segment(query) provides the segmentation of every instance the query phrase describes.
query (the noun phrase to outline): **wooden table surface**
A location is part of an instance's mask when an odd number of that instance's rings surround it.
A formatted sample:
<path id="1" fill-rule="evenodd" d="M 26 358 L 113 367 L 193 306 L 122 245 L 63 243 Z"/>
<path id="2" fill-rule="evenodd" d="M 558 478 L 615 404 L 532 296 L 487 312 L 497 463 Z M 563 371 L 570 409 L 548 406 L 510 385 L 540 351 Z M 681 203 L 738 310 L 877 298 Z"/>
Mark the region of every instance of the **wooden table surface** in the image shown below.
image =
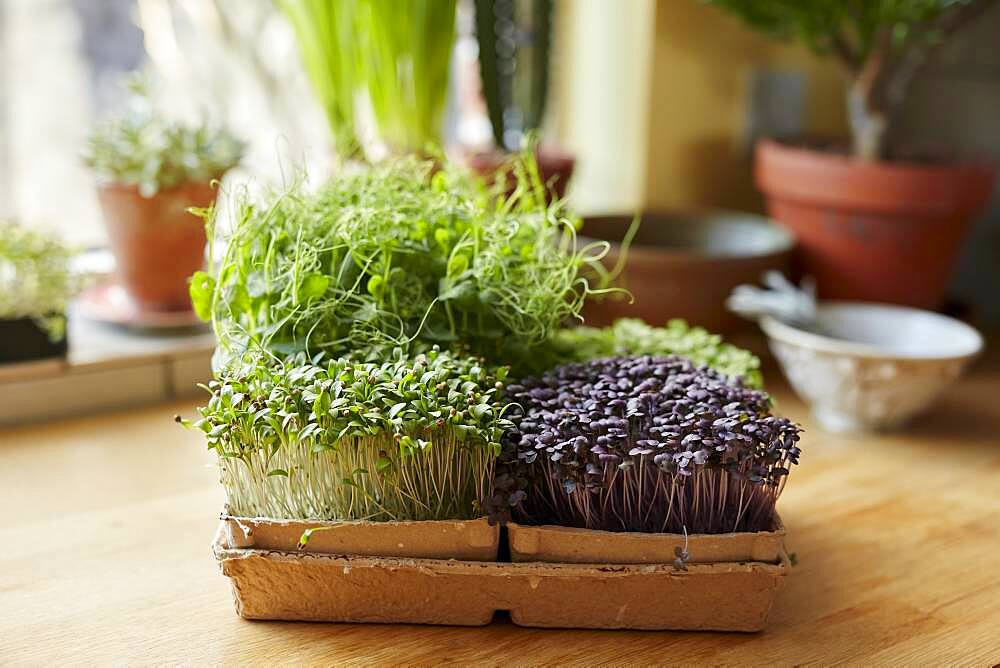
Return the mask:
<path id="1" fill-rule="evenodd" d="M 798 563 L 778 597 L 767 631 L 757 634 L 545 630 L 523 629 L 502 621 L 484 628 L 248 622 L 235 616 L 227 579 L 220 574 L 209 550 L 223 496 L 202 440 L 171 422 L 175 412 L 192 413 L 192 404 L 172 405 L 0 432 L 0 664 L 103 663 L 325 663 L 406 664 L 655 663 L 937 665 L 988 665 L 1000 662 L 1000 356 L 984 360 L 906 433 L 883 437 L 837 438 L 812 427 L 799 402 L 778 387 L 779 409 L 806 424 L 802 464 L 794 469 L 779 505 Z"/>

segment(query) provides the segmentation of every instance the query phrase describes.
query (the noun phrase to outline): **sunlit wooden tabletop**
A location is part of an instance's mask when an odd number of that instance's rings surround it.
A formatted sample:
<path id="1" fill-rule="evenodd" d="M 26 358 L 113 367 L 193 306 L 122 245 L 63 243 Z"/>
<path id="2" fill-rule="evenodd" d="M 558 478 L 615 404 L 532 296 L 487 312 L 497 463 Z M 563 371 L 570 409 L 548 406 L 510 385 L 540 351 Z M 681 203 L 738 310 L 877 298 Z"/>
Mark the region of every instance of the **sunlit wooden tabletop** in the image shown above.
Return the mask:
<path id="1" fill-rule="evenodd" d="M 227 579 L 220 574 L 208 548 L 222 500 L 210 457 L 199 437 L 172 422 L 175 412 L 193 413 L 189 403 L 0 431 L 0 664 L 105 663 L 295 663 L 436 664 L 671 663 L 782 664 L 851 662 L 872 665 L 988 665 L 1000 662 L 1000 356 L 985 359 L 928 414 L 901 435 L 851 438 L 828 436 L 811 427 L 801 405 L 777 384 L 780 409 L 808 427 L 801 466 L 793 471 L 779 507 L 788 529 L 788 546 L 799 558 L 776 602 L 767 631 L 757 634 L 544 630 L 524 629 L 502 621 L 483 628 L 249 622 L 235 616 Z"/>

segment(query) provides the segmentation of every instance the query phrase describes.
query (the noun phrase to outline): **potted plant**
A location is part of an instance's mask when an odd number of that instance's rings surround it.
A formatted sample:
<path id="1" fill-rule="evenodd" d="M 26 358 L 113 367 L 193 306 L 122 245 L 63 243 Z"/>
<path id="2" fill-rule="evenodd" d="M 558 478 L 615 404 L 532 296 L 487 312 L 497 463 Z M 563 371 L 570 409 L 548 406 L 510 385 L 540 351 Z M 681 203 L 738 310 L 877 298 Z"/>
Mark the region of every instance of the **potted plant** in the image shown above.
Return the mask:
<path id="1" fill-rule="evenodd" d="M 327 0 L 281 0 L 280 5 L 289 19 L 296 35 L 303 64 L 326 113 L 338 153 L 345 158 L 381 158 L 387 154 L 397 156 L 413 153 L 425 156 L 441 144 L 441 128 L 446 101 L 455 27 L 455 0 L 412 0 L 402 5 L 378 0 L 361 0 L 357 2 L 331 2 Z M 373 122 L 377 139 L 361 129 Z M 370 120 L 361 114 L 370 111 Z"/>
<path id="2" fill-rule="evenodd" d="M 926 308 L 939 307 L 970 220 L 983 206 L 992 192 L 994 169 L 984 164 L 916 161 L 900 143 L 896 127 L 912 82 L 948 38 L 973 21 L 991 4 L 990 0 L 855 3 L 846 1 L 822 3 L 766 2 L 755 0 L 708 0 L 713 4 L 744 19 L 751 27 L 775 36 L 798 38 L 816 52 L 833 57 L 842 67 L 848 84 L 847 107 L 852 139 L 850 149 L 842 152 L 835 147 L 762 141 L 756 149 L 756 182 L 766 196 L 771 215 L 797 233 L 804 271 L 816 277 L 821 297 L 895 302 Z"/>
<path id="3" fill-rule="evenodd" d="M 533 144 L 544 119 L 548 94 L 554 4 L 552 0 L 529 0 L 525 3 L 490 0 L 475 0 L 476 34 L 481 85 L 493 133 L 495 150 L 471 153 L 466 159 L 473 170 L 491 180 L 501 176 L 513 185 L 511 174 L 511 153 L 518 153 L 528 144 Z M 551 197 L 563 199 L 576 162 L 572 155 L 550 144 L 538 144 L 532 147 L 541 179 Z M 527 10 L 522 15 L 517 9 Z"/>
<path id="4" fill-rule="evenodd" d="M 92 132 L 84 158 L 98 178 L 98 194 L 116 264 L 116 275 L 125 291 L 138 308 L 151 311 L 182 311 L 191 309 L 187 284 L 188 277 L 204 264 L 205 240 L 204 224 L 189 210 L 210 208 L 216 197 L 213 183 L 239 162 L 245 145 L 225 130 L 207 125 L 186 125 L 167 120 L 154 109 L 144 82 L 134 81 L 129 85 L 133 95 L 130 108 L 124 115 L 98 123 Z"/>
<path id="5" fill-rule="evenodd" d="M 75 294 L 77 284 L 69 265 L 73 251 L 55 236 L 8 221 L 0 223 L 0 364 L 66 356 L 67 349 L 66 328 L 66 310 L 69 299 Z"/>
<path id="6" fill-rule="evenodd" d="M 508 397 L 523 413 L 514 416 L 518 429 L 505 435 L 506 447 L 491 500 L 491 513 L 503 520 L 511 516 L 519 522 L 509 524 L 512 559 L 564 563 L 675 563 L 681 569 L 689 562 L 779 561 L 784 531 L 774 508 L 792 465 L 799 460 L 799 427 L 770 413 L 770 399 L 765 393 L 744 387 L 739 381 L 676 356 L 609 357 L 560 366 L 545 375 L 508 386 Z"/>

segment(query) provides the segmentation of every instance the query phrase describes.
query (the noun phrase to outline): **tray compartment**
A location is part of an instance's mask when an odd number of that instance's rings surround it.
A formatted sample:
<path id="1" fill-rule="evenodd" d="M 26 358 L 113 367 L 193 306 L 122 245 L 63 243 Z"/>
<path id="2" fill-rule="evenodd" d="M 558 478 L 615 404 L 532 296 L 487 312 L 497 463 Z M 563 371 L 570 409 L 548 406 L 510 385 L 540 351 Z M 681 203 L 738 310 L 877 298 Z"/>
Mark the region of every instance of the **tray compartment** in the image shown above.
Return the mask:
<path id="1" fill-rule="evenodd" d="M 498 526 L 491 526 L 485 518 L 465 521 L 416 521 L 394 522 L 340 521 L 308 521 L 237 517 L 224 513 L 221 517 L 228 547 L 296 552 L 300 538 L 307 529 L 314 529 L 303 551 L 310 554 L 324 554 L 441 559 L 457 559 L 471 561 L 496 561 L 498 551 L 500 531 Z"/>
<path id="2" fill-rule="evenodd" d="M 496 610 L 508 610 L 515 625 L 539 627 L 681 630 L 759 631 L 764 627 L 776 593 L 789 568 L 783 551 L 776 565 L 756 562 L 691 564 L 685 572 L 666 565 L 605 565 L 483 562 L 389 557 L 362 557 L 228 547 L 224 525 L 220 527 L 213 550 L 224 574 L 231 578 L 237 613 L 248 619 L 347 622 L 410 623 L 472 626 L 489 624 Z"/>
<path id="3" fill-rule="evenodd" d="M 672 564 L 675 558 L 675 548 L 685 546 L 685 538 L 682 534 L 622 532 L 614 532 L 548 525 L 532 526 L 507 523 L 512 562 L 529 562 L 611 564 Z M 773 530 L 765 532 L 746 532 L 723 534 L 690 534 L 687 539 L 690 564 L 751 561 L 777 563 L 783 546 L 785 529 L 779 516 L 775 515 Z"/>

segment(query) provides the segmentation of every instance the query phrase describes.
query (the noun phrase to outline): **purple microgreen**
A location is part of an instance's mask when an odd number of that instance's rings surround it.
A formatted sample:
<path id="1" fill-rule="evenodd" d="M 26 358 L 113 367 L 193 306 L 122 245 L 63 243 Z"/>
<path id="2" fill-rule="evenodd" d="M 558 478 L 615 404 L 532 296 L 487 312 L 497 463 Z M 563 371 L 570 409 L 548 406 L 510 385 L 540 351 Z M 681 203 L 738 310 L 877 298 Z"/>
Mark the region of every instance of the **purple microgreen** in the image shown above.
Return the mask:
<path id="1" fill-rule="evenodd" d="M 531 524 L 556 524 L 614 531 L 716 533 L 771 530 L 774 519 L 774 508 L 792 464 L 798 463 L 800 427 L 770 413 L 771 399 L 766 393 L 746 387 L 738 380 L 676 356 L 657 356 L 607 358 L 561 366 L 538 378 L 530 378 L 507 387 L 508 398 L 519 407 L 518 430 L 505 434 L 491 510 L 496 520 L 514 519 Z M 512 505 L 508 500 L 515 493 L 520 501 Z"/>

